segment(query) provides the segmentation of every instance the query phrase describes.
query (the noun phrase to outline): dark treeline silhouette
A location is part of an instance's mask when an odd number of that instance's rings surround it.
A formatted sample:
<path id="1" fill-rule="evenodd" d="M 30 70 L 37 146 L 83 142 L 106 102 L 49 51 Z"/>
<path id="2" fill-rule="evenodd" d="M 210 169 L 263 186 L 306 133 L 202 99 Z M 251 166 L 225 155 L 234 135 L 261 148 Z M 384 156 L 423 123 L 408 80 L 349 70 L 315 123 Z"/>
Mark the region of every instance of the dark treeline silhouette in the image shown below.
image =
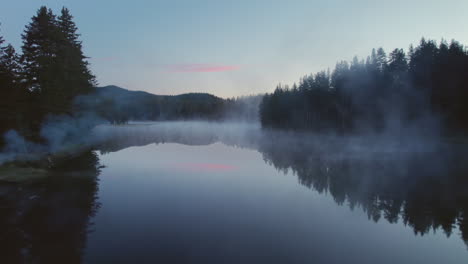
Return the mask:
<path id="1" fill-rule="evenodd" d="M 413 122 L 435 117 L 447 128 L 452 131 L 468 131 L 468 105 L 465 101 L 468 96 L 468 50 L 455 40 L 449 43 L 442 41 L 438 46 L 435 41 L 423 39 L 417 47 L 410 47 L 408 54 L 401 49 L 395 49 L 388 56 L 382 48 L 372 50 L 371 55 L 364 61 L 355 57 L 351 63 L 344 61 L 337 63 L 334 71 L 321 72 L 303 77 L 298 84 L 291 87 L 278 85 L 274 93 L 265 96 L 260 107 L 260 119 L 264 127 L 303 129 L 317 131 L 353 132 L 365 130 L 370 131 L 381 131 L 396 125 L 405 126 Z"/>
<path id="2" fill-rule="evenodd" d="M 65 115 L 72 116 L 79 112 L 74 107 L 73 100 L 78 95 L 91 92 L 96 83 L 94 77 L 90 72 L 86 58 L 82 52 L 82 45 L 78 38 L 77 28 L 68 9 L 63 8 L 57 17 L 52 10 L 42 6 L 26 27 L 22 36 L 22 54 L 17 54 L 11 45 L 4 46 L 4 40 L 0 38 L 0 90 L 0 134 L 13 129 L 18 131 L 25 137 L 37 141 L 41 141 L 40 132 L 41 125 L 49 115 Z"/>

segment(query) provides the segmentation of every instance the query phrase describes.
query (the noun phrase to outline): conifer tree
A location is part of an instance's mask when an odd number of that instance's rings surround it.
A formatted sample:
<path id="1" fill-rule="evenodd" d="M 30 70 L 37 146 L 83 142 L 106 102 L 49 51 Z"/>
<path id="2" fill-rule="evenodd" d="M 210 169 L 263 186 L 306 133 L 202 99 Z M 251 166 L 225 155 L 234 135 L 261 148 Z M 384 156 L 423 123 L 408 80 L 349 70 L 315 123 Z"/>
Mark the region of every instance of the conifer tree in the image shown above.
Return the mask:
<path id="1" fill-rule="evenodd" d="M 379 48 L 377 51 L 376 58 L 376 66 L 378 70 L 382 73 L 384 72 L 387 65 L 387 57 L 385 52 L 383 48 Z"/>
<path id="2" fill-rule="evenodd" d="M 52 113 L 57 114 L 66 111 L 63 102 L 63 96 L 60 85 L 56 77 L 60 69 L 57 63 L 58 51 L 58 46 L 60 33 L 58 29 L 55 17 L 50 9 L 43 6 L 38 11 L 36 15 L 32 17 L 32 21 L 27 25 L 22 37 L 23 41 L 22 50 L 23 51 L 22 58 L 24 64 L 25 78 L 25 82 L 29 89 L 33 92 L 37 99 L 37 103 L 42 114 Z"/>
<path id="3" fill-rule="evenodd" d="M 82 45 L 78 38 L 77 28 L 68 9 L 63 8 L 58 19 L 49 8 L 41 7 L 33 18 L 30 24 L 26 26 L 26 30 L 22 36 L 23 40 L 23 56 L 25 71 L 26 82 L 30 90 L 34 92 L 38 99 L 43 115 L 52 114 L 71 114 L 73 111 L 73 100 L 78 95 L 90 92 L 95 84 L 94 76 L 92 75 L 85 57 L 82 52 Z"/>
<path id="4" fill-rule="evenodd" d="M 61 14 L 57 20 L 62 39 L 59 49 L 59 57 L 61 61 L 64 76 L 63 77 L 64 85 L 68 87 L 70 97 L 72 98 L 77 95 L 91 92 L 96 83 L 95 78 L 89 69 L 89 65 L 82 51 L 82 43 L 78 39 L 80 35 L 77 32 L 78 29 L 73 21 L 73 17 L 70 13 L 68 9 L 64 7 L 61 11 Z"/>

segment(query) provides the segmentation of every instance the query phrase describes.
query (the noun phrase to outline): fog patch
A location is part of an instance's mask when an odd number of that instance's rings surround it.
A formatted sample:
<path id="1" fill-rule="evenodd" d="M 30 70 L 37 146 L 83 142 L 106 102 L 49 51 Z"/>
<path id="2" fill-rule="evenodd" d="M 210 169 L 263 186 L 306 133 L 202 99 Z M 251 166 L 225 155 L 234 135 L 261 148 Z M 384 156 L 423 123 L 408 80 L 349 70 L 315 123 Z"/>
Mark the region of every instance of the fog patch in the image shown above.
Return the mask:
<path id="1" fill-rule="evenodd" d="M 40 130 L 40 134 L 44 141 L 40 143 L 36 143 L 29 141 L 22 136 L 15 130 L 8 131 L 3 136 L 6 143 L 0 154 L 0 165 L 6 162 L 15 161 L 32 161 L 40 159 L 47 155 L 67 151 L 71 151 L 91 147 L 96 141 L 92 134 L 92 129 L 99 124 L 101 124 L 105 121 L 93 114 L 82 114 L 74 117 L 64 115 L 58 116 L 51 116 L 47 117 Z"/>

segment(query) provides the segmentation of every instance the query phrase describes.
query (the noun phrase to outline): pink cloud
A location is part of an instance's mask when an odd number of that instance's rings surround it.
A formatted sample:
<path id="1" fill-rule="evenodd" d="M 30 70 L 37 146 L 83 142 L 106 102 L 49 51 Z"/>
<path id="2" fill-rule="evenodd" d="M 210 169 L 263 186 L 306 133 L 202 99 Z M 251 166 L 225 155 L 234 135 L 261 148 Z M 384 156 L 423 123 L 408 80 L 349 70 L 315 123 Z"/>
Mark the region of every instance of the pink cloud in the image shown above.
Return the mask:
<path id="1" fill-rule="evenodd" d="M 230 171 L 235 169 L 235 167 L 231 165 L 224 164 L 208 163 L 184 163 L 182 164 L 178 164 L 177 167 L 181 169 L 192 171 Z"/>
<path id="2" fill-rule="evenodd" d="M 218 72 L 231 71 L 238 70 L 240 67 L 236 65 L 227 65 L 205 64 L 174 64 L 172 65 L 166 65 L 166 70 L 170 72 Z"/>

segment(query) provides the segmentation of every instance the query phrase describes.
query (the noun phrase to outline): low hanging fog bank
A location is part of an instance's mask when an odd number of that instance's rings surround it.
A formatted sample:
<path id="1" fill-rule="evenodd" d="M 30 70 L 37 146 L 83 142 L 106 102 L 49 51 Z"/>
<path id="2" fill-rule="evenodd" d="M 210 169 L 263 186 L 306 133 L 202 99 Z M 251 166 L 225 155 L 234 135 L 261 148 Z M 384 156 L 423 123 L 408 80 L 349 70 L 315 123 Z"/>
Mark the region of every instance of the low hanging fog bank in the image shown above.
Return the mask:
<path id="1" fill-rule="evenodd" d="M 115 144 L 116 150 L 129 146 L 144 145 L 155 143 L 177 143 L 191 145 L 204 145 L 219 142 L 229 145 L 254 149 L 258 149 L 262 145 L 271 144 L 286 147 L 295 145 L 299 143 L 313 151 L 328 155 L 338 156 L 342 155 L 360 157 L 371 156 L 375 154 L 412 154 L 433 152 L 452 147 L 448 142 L 444 142 L 435 134 L 420 134 L 415 130 L 407 130 L 404 135 L 387 133 L 346 136 L 331 134 L 318 134 L 314 133 L 264 129 L 258 123 L 226 122 L 182 121 L 180 122 L 135 122 L 122 126 L 101 125 L 94 129 L 92 139 L 99 144 L 97 148 L 103 144 Z"/>
<path id="2" fill-rule="evenodd" d="M 102 125 L 95 128 L 93 134 L 98 144 L 96 148 L 104 152 L 111 152 L 116 151 L 133 146 L 142 146 L 154 143 L 176 143 L 188 145 L 206 145 L 219 142 L 234 146 L 250 148 L 254 147 L 260 138 L 261 134 L 261 128 L 258 123 L 240 122 L 217 122 L 195 121 L 169 121 L 167 122 L 133 122 L 127 125 L 121 126 Z"/>
<path id="3" fill-rule="evenodd" d="M 176 121 L 152 122 L 131 122 L 125 125 L 101 125 L 106 122 L 94 115 L 84 115 L 78 118 L 70 118 L 62 117 L 50 118 L 41 129 L 41 134 L 46 140 L 42 143 L 35 143 L 29 142 L 13 131 L 8 132 L 5 137 L 7 143 L 3 151 L 0 155 L 0 163 L 11 161 L 16 159 L 31 160 L 37 159 L 44 155 L 72 151 L 79 149 L 97 149 L 105 152 L 118 150 L 126 147 L 169 142 L 192 145 L 201 145 L 219 142 L 229 145 L 254 149 L 271 144 L 287 148 L 299 144 L 307 149 L 321 155 L 339 157 L 343 156 L 352 157 L 372 158 L 376 155 L 383 154 L 393 154 L 399 157 L 437 152 L 444 148 L 444 152 L 457 147 L 444 140 L 432 130 L 426 130 L 415 127 L 407 127 L 403 129 L 390 130 L 385 133 L 356 135 L 320 134 L 316 133 L 265 129 L 257 122 Z"/>
<path id="4" fill-rule="evenodd" d="M 348 136 L 338 135 L 263 129 L 259 123 L 237 122 L 168 121 L 166 122 L 131 122 L 126 125 L 98 125 L 87 135 L 78 136 L 80 145 L 99 152 L 104 155 L 131 147 L 153 144 L 175 143 L 194 146 L 211 144 L 219 142 L 228 146 L 250 149 L 259 152 L 264 162 L 279 171 L 297 177 L 298 183 L 321 193 L 329 193 L 336 203 L 354 208 L 359 207 L 368 215 L 369 220 L 376 221 L 383 219 L 391 223 L 401 221 L 413 229 L 415 233 L 424 234 L 440 228 L 449 236 L 458 228 L 464 241 L 468 241 L 468 197 L 464 189 L 466 185 L 466 143 L 448 141 L 432 133 L 424 133 L 415 129 L 405 132 L 403 137 L 392 133 L 385 133 Z M 136 156 L 128 160 L 129 164 L 140 157 Z M 57 150 L 61 148 L 53 143 Z M 35 146 L 41 149 L 45 146 Z"/>
<path id="5" fill-rule="evenodd" d="M 41 127 L 40 132 L 40 136 L 44 139 L 40 142 L 33 142 L 27 139 L 14 130 L 10 130 L 3 135 L 5 144 L 0 155 L 0 165 L 6 162 L 15 161 L 34 161 L 43 158 L 48 155 L 62 152 L 65 155 L 72 155 L 76 152 L 80 152 L 86 149 L 90 149 L 96 143 L 96 139 L 93 135 L 93 127 L 106 122 L 103 119 L 91 113 L 86 113 L 73 117 L 63 115 L 61 116 L 52 116 L 48 117 Z"/>

